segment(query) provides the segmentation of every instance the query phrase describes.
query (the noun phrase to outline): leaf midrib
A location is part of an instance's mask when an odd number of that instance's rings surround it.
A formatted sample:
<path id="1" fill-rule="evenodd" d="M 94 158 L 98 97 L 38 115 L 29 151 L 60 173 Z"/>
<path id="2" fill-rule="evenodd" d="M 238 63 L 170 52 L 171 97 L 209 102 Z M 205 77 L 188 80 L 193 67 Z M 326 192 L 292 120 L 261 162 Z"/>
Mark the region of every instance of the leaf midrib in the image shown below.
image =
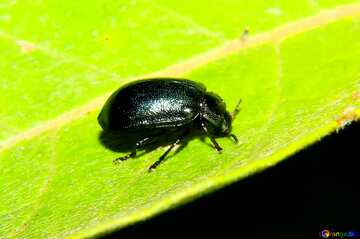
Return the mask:
<path id="1" fill-rule="evenodd" d="M 320 27 L 339 20 L 360 15 L 360 3 L 352 3 L 325 10 L 321 10 L 315 15 L 291 22 L 290 22 L 266 32 L 260 33 L 250 37 L 245 42 L 241 39 L 236 39 L 230 40 L 219 46 L 211 49 L 203 53 L 190 58 L 182 62 L 176 63 L 165 68 L 151 73 L 124 79 L 122 83 L 129 82 L 140 78 L 157 77 L 161 76 L 176 77 L 183 75 L 211 62 L 218 60 L 240 51 L 269 43 L 278 43 L 285 39 L 309 30 Z M 3 141 L 0 146 L 0 153 L 25 140 L 30 139 L 50 130 L 55 129 L 84 116 L 89 113 L 99 109 L 111 92 L 108 92 L 87 103 L 62 114 L 52 119 L 38 123 L 37 126 L 28 129 Z M 83 63 L 99 73 L 116 75 L 116 72 L 109 72 L 87 64 Z M 41 50 L 48 54 L 52 52 L 57 55 L 59 54 L 55 51 L 51 50 L 47 48 L 37 47 L 38 50 Z M 0 31 L 0 37 L 15 38 L 10 35 Z"/>

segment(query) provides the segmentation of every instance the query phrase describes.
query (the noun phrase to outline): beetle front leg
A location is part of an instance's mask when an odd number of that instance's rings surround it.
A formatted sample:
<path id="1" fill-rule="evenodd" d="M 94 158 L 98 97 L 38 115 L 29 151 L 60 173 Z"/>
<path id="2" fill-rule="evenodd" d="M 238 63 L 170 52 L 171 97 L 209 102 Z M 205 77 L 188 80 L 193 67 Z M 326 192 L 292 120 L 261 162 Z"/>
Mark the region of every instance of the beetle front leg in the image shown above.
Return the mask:
<path id="1" fill-rule="evenodd" d="M 237 135 L 231 134 L 229 134 L 229 137 L 233 138 L 235 144 L 238 144 L 239 142 L 236 136 Z"/>
<path id="2" fill-rule="evenodd" d="M 117 164 L 130 158 L 132 158 L 136 156 L 137 150 L 139 148 L 143 146 L 150 138 L 145 138 L 141 140 L 136 143 L 134 148 L 131 152 L 131 153 L 125 156 L 117 158 L 113 160 L 113 163 Z"/>
<path id="3" fill-rule="evenodd" d="M 203 123 L 201 124 L 202 128 L 206 134 L 210 139 L 214 146 L 217 151 L 220 152 L 223 150 L 219 144 L 217 142 L 213 136 L 209 134 L 208 130 L 205 124 Z"/>

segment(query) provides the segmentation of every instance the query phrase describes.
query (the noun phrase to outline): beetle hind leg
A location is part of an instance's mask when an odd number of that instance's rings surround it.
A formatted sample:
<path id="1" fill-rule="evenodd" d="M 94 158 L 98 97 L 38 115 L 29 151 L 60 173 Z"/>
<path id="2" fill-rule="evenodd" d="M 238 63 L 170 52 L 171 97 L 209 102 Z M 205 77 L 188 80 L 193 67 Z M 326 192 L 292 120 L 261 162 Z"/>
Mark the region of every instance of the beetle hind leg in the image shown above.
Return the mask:
<path id="1" fill-rule="evenodd" d="M 139 148 L 143 146 L 150 138 L 145 138 L 141 140 L 136 143 L 134 148 L 131 152 L 131 153 L 122 157 L 117 158 L 113 160 L 113 163 L 117 164 L 121 162 L 129 159 L 130 158 L 134 158 L 136 155 L 138 147 Z"/>
<path id="2" fill-rule="evenodd" d="M 159 159 L 150 166 L 148 170 L 150 172 L 154 171 L 156 167 L 160 165 L 164 160 L 165 162 L 166 157 L 169 153 L 175 146 L 180 144 L 186 137 L 188 134 L 188 132 L 185 132 L 183 135 L 178 138 L 175 142 L 171 144 L 167 150 L 161 155 Z"/>
<path id="3" fill-rule="evenodd" d="M 130 158 L 132 158 L 136 156 L 136 149 L 134 150 L 129 154 L 125 156 L 121 157 L 119 157 L 113 160 L 113 163 L 116 164 L 121 163 L 119 162 L 125 161 Z"/>
<path id="4" fill-rule="evenodd" d="M 163 153 L 159 159 L 149 167 L 148 171 L 150 172 L 155 171 L 153 170 L 163 162 L 165 158 L 168 154 L 180 141 L 179 138 L 175 143 L 171 144 L 169 148 L 164 152 L 166 153 Z"/>

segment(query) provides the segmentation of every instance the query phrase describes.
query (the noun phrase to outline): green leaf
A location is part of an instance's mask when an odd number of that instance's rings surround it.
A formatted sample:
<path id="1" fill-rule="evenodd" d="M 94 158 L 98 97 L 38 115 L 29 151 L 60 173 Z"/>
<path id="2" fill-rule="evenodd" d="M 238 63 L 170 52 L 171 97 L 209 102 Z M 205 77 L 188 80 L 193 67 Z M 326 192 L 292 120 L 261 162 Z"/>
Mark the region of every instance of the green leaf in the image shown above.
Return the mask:
<path id="1" fill-rule="evenodd" d="M 217 1 L 107 1 L 27 1 L 8 1 L 0 2 L 0 174 L 0 238 L 90 237 L 109 232 L 146 218 L 271 166 L 329 133 L 360 117 L 360 4 L 355 1 L 281 1 L 241 2 L 233 0 Z M 208 141 L 192 140 L 184 150 L 172 156 L 153 173 L 147 173 L 147 168 L 163 153 L 162 148 L 115 166 L 111 161 L 120 154 L 106 149 L 98 140 L 100 129 L 96 121 L 97 115 L 108 94 L 126 82 L 148 76 L 182 76 L 204 83 L 208 88 L 222 96 L 231 110 L 239 99 L 243 100 L 242 109 L 232 128 L 241 143 L 235 146 L 229 139 L 218 139 L 225 151 L 218 155 Z M 246 27 L 250 32 L 250 36 L 242 35 Z"/>

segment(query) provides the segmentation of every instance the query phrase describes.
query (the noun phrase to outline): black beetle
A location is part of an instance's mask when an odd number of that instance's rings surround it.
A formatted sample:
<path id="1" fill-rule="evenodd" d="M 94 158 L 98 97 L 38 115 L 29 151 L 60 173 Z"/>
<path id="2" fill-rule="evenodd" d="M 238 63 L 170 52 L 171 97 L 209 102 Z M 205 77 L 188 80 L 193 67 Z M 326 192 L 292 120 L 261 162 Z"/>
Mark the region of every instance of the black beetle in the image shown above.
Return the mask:
<path id="1" fill-rule="evenodd" d="M 192 130 L 197 130 L 209 137 L 216 150 L 220 152 L 222 149 L 215 139 L 217 137 L 222 137 L 231 136 L 237 142 L 236 136 L 230 133 L 233 118 L 238 113 L 240 100 L 232 114 L 228 113 L 224 102 L 217 94 L 210 92 L 206 92 L 205 86 L 201 84 L 190 80 L 170 78 L 155 78 L 153 79 L 144 79 L 130 83 L 120 88 L 111 95 L 102 109 L 98 117 L 98 121 L 105 132 L 110 132 L 124 138 L 128 139 L 132 138 L 134 144 L 130 154 L 116 159 L 115 158 L 114 162 L 122 161 L 135 156 L 138 149 L 155 142 L 162 138 L 168 139 L 167 143 L 171 145 L 159 159 L 149 167 L 149 171 L 153 170 L 159 165 L 174 146 L 182 143 Z"/>

